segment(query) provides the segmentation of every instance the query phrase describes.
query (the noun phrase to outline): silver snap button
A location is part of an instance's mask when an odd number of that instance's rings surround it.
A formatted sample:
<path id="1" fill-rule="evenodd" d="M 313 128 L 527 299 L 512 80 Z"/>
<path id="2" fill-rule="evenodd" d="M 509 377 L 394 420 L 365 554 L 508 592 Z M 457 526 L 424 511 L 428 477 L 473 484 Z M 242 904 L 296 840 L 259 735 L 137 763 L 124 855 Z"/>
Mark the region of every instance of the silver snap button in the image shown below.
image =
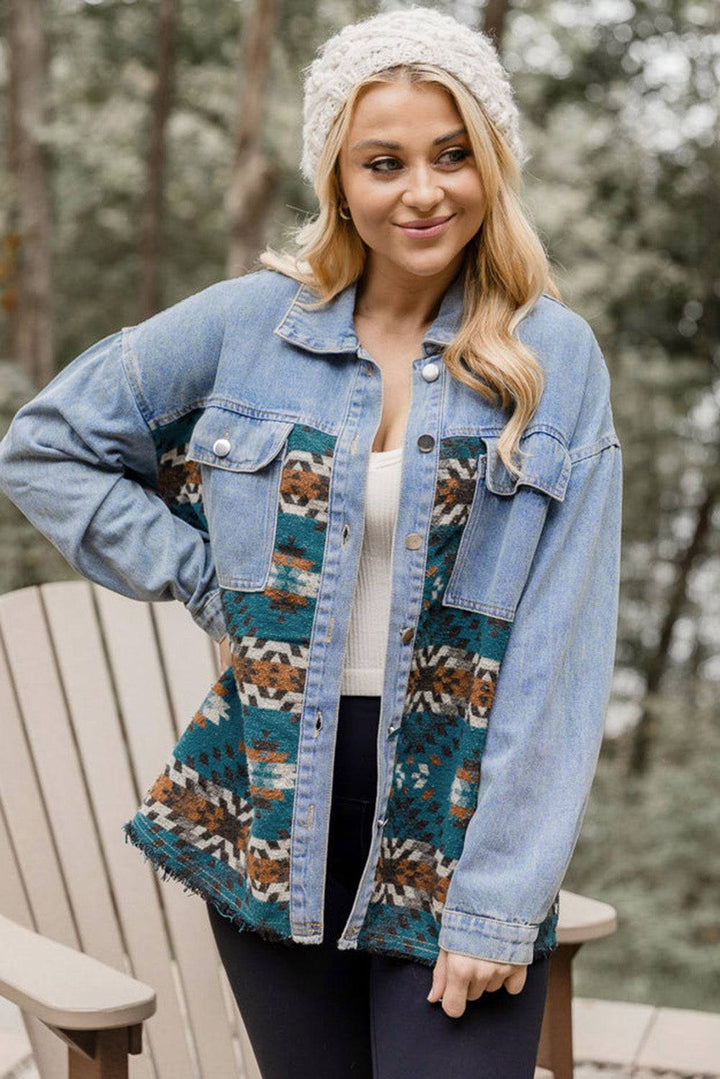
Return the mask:
<path id="1" fill-rule="evenodd" d="M 426 382 L 430 382 L 434 381 L 439 377 L 440 369 L 438 365 L 432 361 L 423 366 L 422 371 L 422 375 Z"/>
<path id="2" fill-rule="evenodd" d="M 431 452 L 435 445 L 435 440 L 433 436 L 428 434 L 422 434 L 417 440 L 417 445 L 422 452 Z"/>
<path id="3" fill-rule="evenodd" d="M 213 452 L 218 456 L 223 457 L 230 453 L 231 445 L 228 439 L 224 438 L 218 438 L 213 445 Z"/>
<path id="4" fill-rule="evenodd" d="M 411 533 L 406 536 L 405 544 L 408 549 L 419 549 L 422 544 L 422 535 L 419 533 Z"/>
<path id="5" fill-rule="evenodd" d="M 389 728 L 388 732 L 388 736 L 391 737 L 398 733 L 399 729 L 399 725 L 394 725 Z"/>
<path id="6" fill-rule="evenodd" d="M 387 822 L 387 818 L 381 818 L 377 820 L 377 823 L 378 827 L 383 827 Z"/>

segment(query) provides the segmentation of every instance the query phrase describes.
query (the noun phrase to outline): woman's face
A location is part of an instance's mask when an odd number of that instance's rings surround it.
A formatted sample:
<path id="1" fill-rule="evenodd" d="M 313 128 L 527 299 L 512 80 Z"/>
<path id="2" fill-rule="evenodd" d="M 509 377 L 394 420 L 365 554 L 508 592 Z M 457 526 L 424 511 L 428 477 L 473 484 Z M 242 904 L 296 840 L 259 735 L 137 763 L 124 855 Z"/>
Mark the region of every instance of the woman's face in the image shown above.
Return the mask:
<path id="1" fill-rule="evenodd" d="M 482 225 L 486 206 L 478 170 L 467 134 L 463 133 L 463 121 L 449 92 L 437 84 L 374 83 L 361 91 L 340 153 L 339 162 L 341 185 L 357 232 L 368 248 L 376 269 L 425 278 L 441 273 L 450 267 L 459 268 L 465 247 Z M 402 227 L 437 218 L 450 218 L 446 225 L 426 231 Z"/>

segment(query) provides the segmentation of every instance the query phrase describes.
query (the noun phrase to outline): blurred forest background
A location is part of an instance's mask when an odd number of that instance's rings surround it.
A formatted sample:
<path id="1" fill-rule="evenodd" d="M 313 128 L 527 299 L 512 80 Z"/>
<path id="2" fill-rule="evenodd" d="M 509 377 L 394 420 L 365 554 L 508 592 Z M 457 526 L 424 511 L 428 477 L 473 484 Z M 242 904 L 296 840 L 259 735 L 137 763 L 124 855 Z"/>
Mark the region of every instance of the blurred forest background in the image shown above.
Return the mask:
<path id="1" fill-rule="evenodd" d="M 525 169 L 524 200 L 550 256 L 564 300 L 592 324 L 611 370 L 615 419 L 625 457 L 623 575 L 615 680 L 602 756 L 580 840 L 564 885 L 616 905 L 620 929 L 607 939 L 581 950 L 573 967 L 579 995 L 720 1011 L 720 768 L 720 150 L 716 136 L 720 103 L 720 6 L 717 0 L 461 0 L 433 5 L 493 35 L 515 86 L 526 144 L 533 155 Z M 1 4 L 0 76 L 4 104 L 0 169 L 0 436 L 18 407 L 91 343 L 223 278 L 260 268 L 256 257 L 266 242 L 287 246 L 287 230 L 317 208 L 314 193 L 300 176 L 302 69 L 327 37 L 348 22 L 398 4 L 338 0 L 7 0 Z M 0 495 L 0 591 L 75 575 L 56 550 Z"/>

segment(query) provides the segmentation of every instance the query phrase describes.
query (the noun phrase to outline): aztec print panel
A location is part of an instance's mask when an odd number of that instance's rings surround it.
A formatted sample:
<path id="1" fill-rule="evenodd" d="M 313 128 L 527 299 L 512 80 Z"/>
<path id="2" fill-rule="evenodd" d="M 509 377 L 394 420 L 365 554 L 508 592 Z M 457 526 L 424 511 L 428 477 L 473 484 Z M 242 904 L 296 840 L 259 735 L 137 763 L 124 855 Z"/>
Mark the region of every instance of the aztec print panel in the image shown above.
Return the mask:
<path id="1" fill-rule="evenodd" d="M 287 440 L 280 484 L 276 535 L 268 580 L 263 591 L 243 592 L 223 589 L 221 593 L 239 701 L 244 713 L 244 740 L 241 748 L 247 762 L 250 797 L 253 805 L 253 841 L 280 844 L 274 855 L 273 875 L 284 887 L 273 901 L 286 909 L 289 903 L 290 845 L 301 716 L 312 631 L 326 539 L 331 467 L 335 438 L 304 425 L 295 425 Z"/>
<path id="2" fill-rule="evenodd" d="M 480 436 L 458 436 L 442 439 L 427 557 L 422 606 L 414 643 L 401 728 L 398 737 L 392 783 L 371 900 L 364 925 L 358 937 L 359 949 L 410 956 L 430 964 L 435 961 L 441 916 L 452 874 L 462 851 L 466 828 L 477 804 L 482 757 L 497 680 L 513 623 L 469 610 L 441 605 L 473 499 L 479 462 L 486 449 Z M 558 912 L 552 909 L 536 943 L 536 956 L 554 947 L 552 926 Z"/>
<path id="3" fill-rule="evenodd" d="M 128 838 L 143 849 L 151 859 L 211 901 L 241 928 L 246 925 L 271 940 L 290 938 L 289 909 L 290 840 L 301 712 L 310 641 L 327 531 L 329 486 L 335 438 L 304 425 L 294 426 L 285 445 L 272 564 L 265 589 L 249 592 L 222 589 L 221 594 L 233 663 L 211 689 L 137 813 L 125 828 Z M 164 450 L 168 464 L 181 456 L 168 447 Z"/>
<path id="4" fill-rule="evenodd" d="M 158 493 L 174 514 L 193 526 L 207 532 L 208 526 L 203 507 L 200 466 L 196 462 L 186 459 L 187 446 L 195 424 L 202 413 L 202 409 L 196 409 L 178 419 L 153 430 L 152 434 L 155 444 L 158 467 Z"/>

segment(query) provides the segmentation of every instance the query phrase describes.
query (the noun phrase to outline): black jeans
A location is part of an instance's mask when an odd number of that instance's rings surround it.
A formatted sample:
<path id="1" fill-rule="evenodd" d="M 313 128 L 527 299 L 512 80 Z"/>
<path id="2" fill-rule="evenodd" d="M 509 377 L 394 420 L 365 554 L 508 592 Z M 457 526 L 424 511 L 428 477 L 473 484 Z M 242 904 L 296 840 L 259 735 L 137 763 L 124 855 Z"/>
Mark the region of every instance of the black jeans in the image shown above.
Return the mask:
<path id="1" fill-rule="evenodd" d="M 519 994 L 509 994 L 504 986 L 467 1003 L 462 1017 L 448 1017 L 439 1001 L 432 1004 L 425 999 L 432 985 L 432 968 L 412 960 L 355 951 L 339 951 L 335 944 L 347 920 L 371 842 L 376 782 L 376 744 L 380 697 L 342 696 L 334 770 L 325 901 L 324 941 L 318 945 L 276 944 L 249 930 L 239 931 L 208 902 L 208 914 L 221 959 L 249 1035 L 263 1079 L 437 1079 L 533 1079 L 547 990 L 549 959 L 541 959 L 528 966 L 525 985 Z"/>

